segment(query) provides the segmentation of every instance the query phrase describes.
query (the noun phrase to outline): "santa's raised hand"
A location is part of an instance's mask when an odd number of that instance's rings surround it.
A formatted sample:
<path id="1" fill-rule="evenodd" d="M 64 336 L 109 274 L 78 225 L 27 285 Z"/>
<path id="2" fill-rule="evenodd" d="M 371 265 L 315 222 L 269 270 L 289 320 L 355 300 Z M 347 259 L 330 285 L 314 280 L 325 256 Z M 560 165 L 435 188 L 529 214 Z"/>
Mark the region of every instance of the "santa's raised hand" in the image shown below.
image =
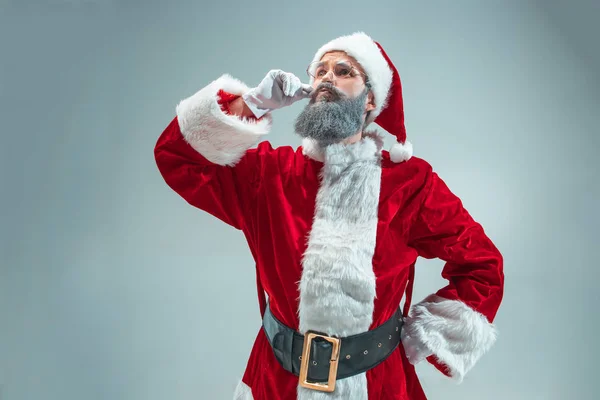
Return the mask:
<path id="1" fill-rule="evenodd" d="M 309 97 L 313 89 L 311 85 L 302 83 L 298 77 L 291 73 L 276 69 L 269 71 L 257 87 L 253 88 L 242 96 L 244 101 L 258 119 L 268 112 L 290 105 L 297 101 Z"/>

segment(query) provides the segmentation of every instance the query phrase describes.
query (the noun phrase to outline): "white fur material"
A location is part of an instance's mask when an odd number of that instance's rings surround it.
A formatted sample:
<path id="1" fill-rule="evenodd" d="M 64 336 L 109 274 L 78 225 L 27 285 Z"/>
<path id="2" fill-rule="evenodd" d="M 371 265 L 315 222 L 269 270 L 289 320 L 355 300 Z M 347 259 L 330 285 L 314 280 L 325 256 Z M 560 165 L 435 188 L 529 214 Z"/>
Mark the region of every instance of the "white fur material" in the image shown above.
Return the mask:
<path id="1" fill-rule="evenodd" d="M 406 161 L 412 157 L 413 153 L 413 147 L 411 142 L 405 140 L 404 144 L 397 142 L 393 144 L 390 150 L 390 158 L 392 162 L 397 163 L 401 162 Z"/>
<path id="2" fill-rule="evenodd" d="M 375 249 L 381 175 L 381 157 L 382 137 L 369 135 L 357 142 L 350 144 L 336 143 L 323 148 L 324 165 L 320 175 L 321 183 L 317 196 L 313 225 L 308 238 L 308 245 L 302 260 L 303 269 L 299 287 L 300 294 L 299 309 L 299 329 L 301 333 L 311 330 L 342 337 L 368 331 L 372 320 L 376 291 L 372 260 Z M 366 372 L 337 381 L 334 393 L 326 393 L 298 386 L 298 400 L 325 400 L 342 399 L 367 400 L 367 387 Z"/>
<path id="3" fill-rule="evenodd" d="M 414 305 L 403 327 L 403 334 L 417 340 L 420 346 L 429 350 L 440 361 L 449 367 L 452 379 L 458 383 L 462 382 L 466 374 L 474 365 L 492 346 L 496 342 L 497 334 L 495 326 L 489 322 L 485 316 L 469 307 L 461 301 L 445 299 L 439 296 L 432 294 L 419 303 Z"/>
<path id="4" fill-rule="evenodd" d="M 413 155 L 413 147 L 411 142 L 405 140 L 404 144 L 397 142 L 392 146 L 389 152 L 391 162 L 398 163 L 409 160 Z M 303 138 L 302 143 L 302 153 L 312 159 L 322 162 L 324 162 L 324 150 L 319 146 L 318 142 L 311 138 Z M 374 131 L 365 131 L 363 135 L 372 135 Z"/>
<path id="5" fill-rule="evenodd" d="M 302 153 L 310 158 L 321 162 L 325 162 L 325 150 L 321 147 L 317 141 L 311 138 L 303 138 L 302 143 Z M 373 139 L 376 143 L 379 149 L 381 149 L 383 145 L 383 137 L 375 130 L 365 130 L 363 133 L 363 137 L 369 137 Z M 405 142 L 410 146 L 410 156 L 405 159 L 409 159 L 412 155 L 412 146 L 409 142 Z M 398 161 L 391 160 L 395 162 L 400 162 Z M 392 156 L 390 151 L 390 157 Z M 394 149 L 394 146 L 391 148 Z"/>
<path id="6" fill-rule="evenodd" d="M 233 400 L 253 400 L 253 396 L 251 390 L 251 388 L 240 379 L 234 393 Z"/>
<path id="7" fill-rule="evenodd" d="M 368 124 L 374 121 L 387 104 L 389 91 L 392 83 L 393 73 L 377 45 L 372 38 L 363 32 L 356 32 L 350 35 L 342 36 L 332 40 L 319 48 L 313 58 L 313 61 L 319 61 L 325 53 L 332 51 L 343 51 L 355 58 L 365 71 L 371 83 L 376 107 L 370 114 L 366 122 Z M 311 76 L 310 82 L 311 84 L 315 81 Z"/>
<path id="8" fill-rule="evenodd" d="M 303 147 L 302 151 L 304 155 L 308 156 L 308 157 L 321 162 L 324 162 L 324 154 L 323 150 L 319 145 L 317 141 L 311 138 L 303 138 L 302 143 L 302 147 Z"/>
<path id="9" fill-rule="evenodd" d="M 217 164 L 232 166 L 238 162 L 247 150 L 259 142 L 261 138 L 270 131 L 272 122 L 271 116 L 267 114 L 259 121 L 250 121 L 246 118 L 225 114 L 217 102 L 217 93 L 221 89 L 233 94 L 242 95 L 250 89 L 242 82 L 225 73 L 220 77 L 193 95 L 181 101 L 176 107 L 176 111 L 181 131 L 186 141 L 197 151 L 210 161 Z"/>

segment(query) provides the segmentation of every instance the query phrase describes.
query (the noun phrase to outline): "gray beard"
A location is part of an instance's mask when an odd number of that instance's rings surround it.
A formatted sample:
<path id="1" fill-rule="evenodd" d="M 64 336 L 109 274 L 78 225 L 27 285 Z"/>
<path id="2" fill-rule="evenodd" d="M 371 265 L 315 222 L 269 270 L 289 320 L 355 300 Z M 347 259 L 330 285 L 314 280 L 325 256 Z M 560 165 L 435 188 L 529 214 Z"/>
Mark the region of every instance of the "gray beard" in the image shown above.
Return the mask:
<path id="1" fill-rule="evenodd" d="M 363 127 L 363 115 L 365 111 L 365 105 L 368 94 L 368 87 L 355 98 L 350 98 L 338 89 L 327 83 L 318 86 L 313 93 L 310 101 L 307 105 L 295 120 L 295 132 L 300 136 L 304 138 L 313 138 L 322 145 L 327 145 L 339 142 L 358 133 Z M 332 93 L 326 94 L 317 101 L 316 98 L 319 90 L 324 87 L 330 89 Z"/>

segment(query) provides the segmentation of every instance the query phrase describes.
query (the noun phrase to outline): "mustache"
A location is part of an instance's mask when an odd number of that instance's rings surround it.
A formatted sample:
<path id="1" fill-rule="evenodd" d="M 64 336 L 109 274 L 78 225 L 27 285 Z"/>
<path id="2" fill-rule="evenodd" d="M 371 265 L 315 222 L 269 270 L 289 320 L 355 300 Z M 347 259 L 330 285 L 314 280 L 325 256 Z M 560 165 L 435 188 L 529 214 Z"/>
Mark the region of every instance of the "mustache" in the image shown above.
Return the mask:
<path id="1" fill-rule="evenodd" d="M 319 84 L 311 94 L 311 101 L 309 102 L 314 102 L 322 89 L 326 89 L 329 93 L 333 95 L 333 99 L 331 100 L 338 100 L 346 97 L 346 95 L 340 90 L 328 82 L 324 82 L 324 83 Z"/>

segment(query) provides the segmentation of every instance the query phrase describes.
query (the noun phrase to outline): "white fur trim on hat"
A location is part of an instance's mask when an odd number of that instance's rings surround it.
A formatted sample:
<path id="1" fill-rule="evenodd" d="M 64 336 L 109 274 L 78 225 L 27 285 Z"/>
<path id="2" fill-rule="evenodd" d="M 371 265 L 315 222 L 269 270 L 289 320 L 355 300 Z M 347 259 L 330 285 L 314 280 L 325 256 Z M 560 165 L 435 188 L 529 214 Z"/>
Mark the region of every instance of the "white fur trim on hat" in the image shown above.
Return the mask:
<path id="1" fill-rule="evenodd" d="M 413 148 L 412 143 L 406 140 L 404 144 L 397 142 L 392 145 L 389 152 L 391 161 L 395 163 L 399 163 L 407 160 L 411 158 L 413 154 Z"/>
<path id="2" fill-rule="evenodd" d="M 314 56 L 313 61 L 319 61 L 325 53 L 333 51 L 343 51 L 356 59 L 365 71 L 371 84 L 376 108 L 370 112 L 367 124 L 373 122 L 375 119 L 386 106 L 388 94 L 391 86 L 393 73 L 388 64 L 374 40 L 369 36 L 363 32 L 357 32 L 350 35 L 342 36 L 332 40 L 320 48 Z M 311 76 L 310 83 L 312 84 L 314 80 Z"/>

